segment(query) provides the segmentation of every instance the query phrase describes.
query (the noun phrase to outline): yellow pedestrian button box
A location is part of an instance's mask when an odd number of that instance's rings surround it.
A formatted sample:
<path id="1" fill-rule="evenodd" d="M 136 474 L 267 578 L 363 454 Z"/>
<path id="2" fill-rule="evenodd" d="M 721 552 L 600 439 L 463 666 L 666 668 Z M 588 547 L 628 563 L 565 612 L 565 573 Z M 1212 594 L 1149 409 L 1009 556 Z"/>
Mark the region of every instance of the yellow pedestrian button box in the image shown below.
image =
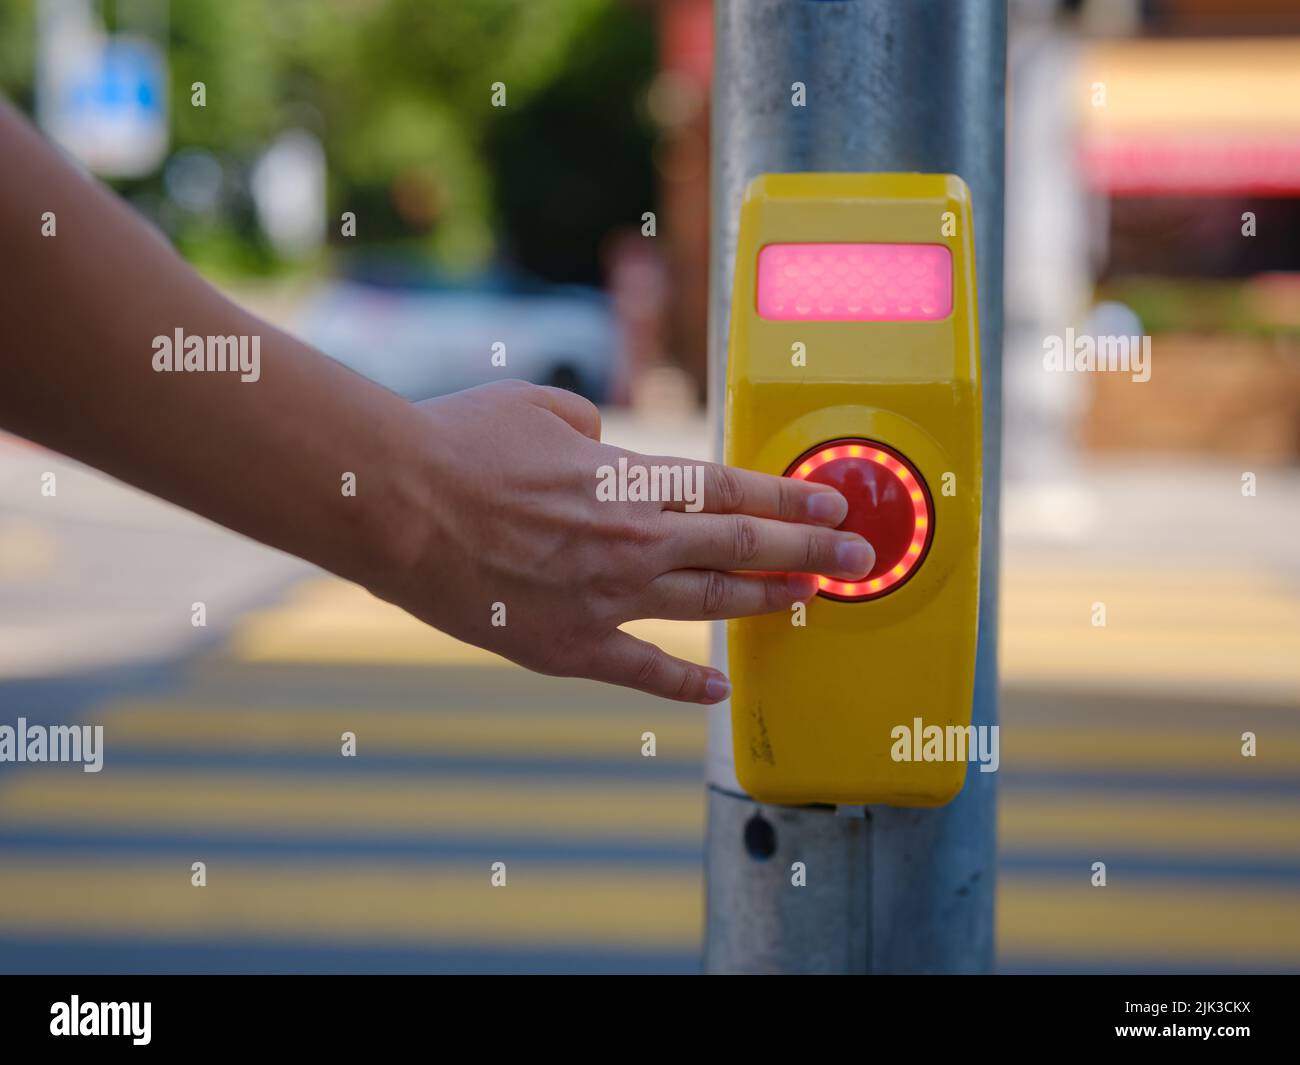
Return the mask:
<path id="1" fill-rule="evenodd" d="M 973 238 L 969 189 L 953 174 L 768 174 L 749 184 L 741 211 L 729 339 L 725 460 L 728 464 L 832 485 L 849 499 L 849 513 L 841 527 L 861 534 L 876 548 L 875 568 L 858 582 L 819 579 L 819 594 L 802 609 L 728 622 L 736 778 L 751 796 L 765 802 L 934 806 L 950 801 L 965 783 L 966 759 L 940 743 L 938 757 L 924 758 L 918 729 L 969 738 L 977 628 L 981 503 L 981 400 Z"/>

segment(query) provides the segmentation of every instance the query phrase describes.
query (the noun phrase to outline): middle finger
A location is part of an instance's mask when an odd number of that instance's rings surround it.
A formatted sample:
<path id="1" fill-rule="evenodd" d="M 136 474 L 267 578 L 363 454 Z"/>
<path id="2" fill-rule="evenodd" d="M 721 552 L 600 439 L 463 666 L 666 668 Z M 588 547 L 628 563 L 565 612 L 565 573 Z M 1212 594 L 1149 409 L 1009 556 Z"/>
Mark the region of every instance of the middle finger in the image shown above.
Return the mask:
<path id="1" fill-rule="evenodd" d="M 813 573 L 844 580 L 860 580 L 875 564 L 874 550 L 866 540 L 854 533 L 748 516 L 666 512 L 663 517 L 668 523 L 669 569 L 759 570 L 764 571 Z"/>

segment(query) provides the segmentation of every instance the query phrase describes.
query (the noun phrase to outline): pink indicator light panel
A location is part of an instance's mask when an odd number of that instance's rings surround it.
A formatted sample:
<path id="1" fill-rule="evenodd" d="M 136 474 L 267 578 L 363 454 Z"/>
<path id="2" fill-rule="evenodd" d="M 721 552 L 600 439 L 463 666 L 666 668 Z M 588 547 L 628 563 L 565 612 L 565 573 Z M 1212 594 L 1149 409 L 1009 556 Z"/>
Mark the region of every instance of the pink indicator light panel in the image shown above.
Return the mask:
<path id="1" fill-rule="evenodd" d="M 841 243 L 783 243 L 765 245 L 759 250 L 757 277 L 757 309 L 760 316 L 770 320 L 832 321 L 929 321 L 947 318 L 953 307 L 952 255 L 947 246 L 936 244 Z"/>

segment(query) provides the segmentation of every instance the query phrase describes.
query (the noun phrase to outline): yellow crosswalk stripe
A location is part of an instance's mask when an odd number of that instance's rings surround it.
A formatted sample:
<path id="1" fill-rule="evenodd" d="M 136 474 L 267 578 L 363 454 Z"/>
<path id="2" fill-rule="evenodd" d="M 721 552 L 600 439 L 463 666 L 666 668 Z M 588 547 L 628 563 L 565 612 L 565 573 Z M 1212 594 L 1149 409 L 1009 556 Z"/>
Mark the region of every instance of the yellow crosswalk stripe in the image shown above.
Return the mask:
<path id="1" fill-rule="evenodd" d="M 1210 777 L 1248 780 L 1275 775 L 1300 778 L 1300 716 L 1284 731 L 1271 721 L 1254 722 L 1246 710 L 1238 710 L 1231 721 L 1215 728 L 1179 726 L 1178 730 L 1145 727 L 1140 717 L 1130 724 L 1081 726 L 1060 724 L 1050 721 L 1025 724 L 1004 721 L 1000 734 L 1002 769 L 1110 772 L 1144 776 L 1186 774 L 1189 788 Z M 1248 729 L 1257 732 L 1257 749 L 1254 757 L 1243 757 L 1241 734 Z"/>
<path id="2" fill-rule="evenodd" d="M 42 858 L 0 868 L 0 934 L 136 936 L 155 941 L 196 936 L 423 946 L 547 946 L 695 950 L 702 928 L 702 886 L 697 872 L 644 868 L 613 870 L 595 864 L 555 866 L 506 861 L 507 887 L 490 886 L 490 863 L 423 866 L 321 862 L 310 866 L 218 860 L 207 862 L 208 887 L 191 887 L 189 865 L 150 860 L 102 862 Z M 1300 910 L 1293 891 L 1243 886 L 1232 893 L 1154 880 L 1113 881 L 1110 887 L 1092 888 L 1087 878 L 1014 874 L 1001 877 L 997 919 L 999 953 L 1043 957 L 1260 965 L 1291 963 L 1300 951 Z"/>
<path id="3" fill-rule="evenodd" d="M 1003 801 L 999 811 L 999 839 L 1003 849 L 1042 854 L 1073 853 L 1084 847 L 1095 851 L 1095 859 L 1106 861 L 1109 851 L 1129 855 L 1215 858 L 1256 857 L 1300 862 L 1300 803 L 1253 797 L 1201 797 L 1194 795 L 1157 796 L 1141 793 L 1085 793 L 1069 791 Z"/>
<path id="4" fill-rule="evenodd" d="M 1065 569 L 1056 564 L 1046 565 L 1004 560 L 1001 589 L 1007 617 L 1017 618 L 1048 615 L 1062 619 L 1080 617 L 1089 625 L 1094 602 L 1106 604 L 1108 617 L 1116 613 L 1123 619 L 1155 620 L 1195 628 L 1221 623 L 1226 617 L 1244 620 L 1255 618 L 1266 624 L 1295 620 L 1300 612 L 1299 589 L 1247 570 L 1227 569 L 1218 572 L 1081 566 Z"/>
<path id="5" fill-rule="evenodd" d="M 353 731 L 362 753 L 417 753 L 456 756 L 641 760 L 644 732 L 654 732 L 658 757 L 685 761 L 704 757 L 707 725 L 704 715 L 670 706 L 576 712 L 513 708 L 432 707 L 426 712 L 415 709 L 392 711 L 365 705 L 349 708 L 282 705 L 263 707 L 134 699 L 109 703 L 99 712 L 117 748 L 338 754 L 341 734 Z M 1237 710 L 1230 725 L 1185 727 L 1177 731 L 1143 726 L 1141 721 L 1085 727 L 1045 721 L 1004 721 L 1001 745 L 1002 768 L 1139 773 L 1172 773 L 1245 779 L 1300 773 L 1300 712 L 1293 729 L 1279 730 L 1273 721 L 1253 722 L 1248 711 Z M 1242 757 L 1240 735 L 1247 727 L 1257 731 L 1259 742 L 1255 757 Z"/>
<path id="6" fill-rule="evenodd" d="M 1300 902 L 1294 889 L 1253 886 L 1201 887 L 1162 880 L 1125 879 L 1122 870 L 1108 869 L 1109 886 L 1092 888 L 1086 870 L 1072 880 L 1054 876 L 1000 875 L 996 917 L 999 954 L 1104 961 L 1128 959 L 1247 967 L 1293 966 L 1300 951 Z"/>
<path id="7" fill-rule="evenodd" d="M 347 730 L 356 734 L 358 753 L 409 753 L 563 759 L 596 758 L 642 762 L 643 733 L 653 731 L 657 758 L 703 759 L 707 722 L 702 713 L 649 710 L 575 714 L 526 709 L 387 711 L 368 706 L 346 709 L 301 707 L 181 706 L 162 701 L 133 700 L 109 705 L 102 712 L 112 743 L 119 747 L 181 749 L 216 752 L 229 750 L 339 753 L 341 734 Z"/>
<path id="8" fill-rule="evenodd" d="M 332 579 L 305 581 L 281 606 L 245 614 L 231 639 L 230 652 L 237 660 L 248 662 L 357 662 L 394 665 L 449 665 L 499 667 L 510 665 L 494 653 L 461 642 L 429 627 L 356 586 Z M 706 624 L 645 620 L 623 626 L 631 634 L 655 642 L 674 655 L 698 661 L 708 659 L 708 630 Z"/>
<path id="9" fill-rule="evenodd" d="M 1188 640 L 1148 636 L 1127 632 L 1095 637 L 1083 630 L 1053 629 L 1041 626 L 1019 632 L 1009 625 L 1003 630 L 1001 667 L 1004 683 L 1068 685 L 1132 691 L 1155 687 L 1194 691 L 1208 688 L 1248 698 L 1252 689 L 1265 688 L 1270 694 L 1300 691 L 1300 648 L 1281 641 L 1218 641 L 1208 636 Z"/>
<path id="10" fill-rule="evenodd" d="M 387 942 L 406 946 L 475 945 L 635 948 L 645 950 L 692 950 L 698 948 L 703 898 L 697 873 L 652 867 L 613 869 L 595 864 L 537 865 L 504 856 L 506 886 L 492 887 L 490 863 L 414 867 L 402 864 L 324 862 L 311 866 L 207 860 L 207 887 L 192 887 L 190 864 L 152 860 L 93 863 L 85 860 L 43 858 L 0 868 L 0 933 L 31 935 L 139 936 L 153 941 L 199 935 L 209 939 L 240 937 L 337 942 Z"/>
<path id="11" fill-rule="evenodd" d="M 1300 591 L 1246 570 L 1224 569 L 1212 572 L 1085 566 L 1069 570 L 1008 560 L 1003 572 L 1000 646 L 1002 675 L 1007 683 L 1049 683 L 1128 688 L 1158 685 L 1192 689 L 1206 684 L 1242 696 L 1261 688 L 1300 699 Z M 1105 626 L 1093 625 L 1094 604 L 1105 605 Z"/>
<path id="12" fill-rule="evenodd" d="M 1060 682 L 1084 685 L 1193 687 L 1209 684 L 1248 691 L 1261 686 L 1300 695 L 1300 595 L 1245 571 L 1214 573 L 1100 569 L 1063 572 L 1009 564 L 1004 579 L 1000 652 L 1003 680 L 1010 684 Z M 320 662 L 408 665 L 502 666 L 500 657 L 443 635 L 356 587 L 332 578 L 305 582 L 281 605 L 247 615 L 231 638 L 230 653 L 240 662 Z M 628 630 L 690 660 L 707 661 L 709 642 L 708 623 L 646 621 L 629 624 Z M 1107 622 L 1103 628 L 1091 624 L 1095 602 L 1106 604 Z"/>
<path id="13" fill-rule="evenodd" d="M 109 776 L 29 775 L 12 783 L 0 812 L 0 825 L 108 827 L 149 831 L 163 827 L 238 832 L 260 837 L 307 832 L 350 838 L 386 833 L 434 832 L 474 838 L 699 841 L 704 829 L 704 794 L 695 784 L 525 781 L 480 775 L 462 780 L 432 780 L 417 774 L 349 778 L 345 773 L 289 779 L 268 774 L 119 771 Z M 1300 807 L 1249 797 L 1153 796 L 1149 794 L 1072 791 L 1010 798 L 1000 808 L 1000 839 L 1003 849 L 1017 853 L 1076 854 L 1083 850 L 1103 860 L 1113 854 L 1209 859 L 1223 857 L 1300 861 Z"/>
<path id="14" fill-rule="evenodd" d="M 117 771 L 97 774 L 29 774 L 11 783 L 0 806 L 0 825 L 79 826 L 155 830 L 161 826 L 199 831 L 217 828 L 263 837 L 302 831 L 345 837 L 433 831 L 511 839 L 698 840 L 704 830 L 703 793 L 700 785 L 624 782 L 612 787 L 607 783 L 532 781 L 484 777 L 431 779 L 426 773 L 349 777 L 344 770 L 328 777 L 291 777 L 262 773 Z"/>

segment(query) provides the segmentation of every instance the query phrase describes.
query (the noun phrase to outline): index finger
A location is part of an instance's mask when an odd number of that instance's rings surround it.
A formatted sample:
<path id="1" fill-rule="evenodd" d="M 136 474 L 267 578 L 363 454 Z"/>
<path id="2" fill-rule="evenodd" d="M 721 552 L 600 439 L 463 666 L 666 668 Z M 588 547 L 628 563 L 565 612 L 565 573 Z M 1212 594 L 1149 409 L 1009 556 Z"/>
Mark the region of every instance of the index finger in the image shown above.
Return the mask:
<path id="1" fill-rule="evenodd" d="M 690 463 L 677 459 L 654 459 L 653 463 L 680 464 L 684 472 L 694 478 L 697 491 L 689 498 L 675 498 L 688 493 L 671 493 L 672 497 L 664 502 L 664 509 L 675 511 L 699 511 L 716 514 L 743 514 L 788 522 L 838 526 L 847 515 L 848 505 L 843 496 L 831 486 L 712 463 Z"/>

